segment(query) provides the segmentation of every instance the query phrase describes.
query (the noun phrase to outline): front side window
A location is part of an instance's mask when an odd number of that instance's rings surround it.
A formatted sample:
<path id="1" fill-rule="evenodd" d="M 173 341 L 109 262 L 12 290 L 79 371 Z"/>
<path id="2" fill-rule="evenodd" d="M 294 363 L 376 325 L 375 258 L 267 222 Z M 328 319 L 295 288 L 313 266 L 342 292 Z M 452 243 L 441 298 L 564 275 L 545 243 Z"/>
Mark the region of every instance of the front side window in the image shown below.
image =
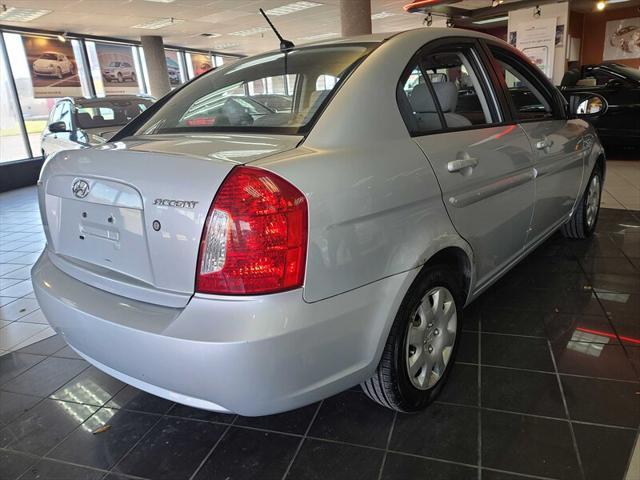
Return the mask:
<path id="1" fill-rule="evenodd" d="M 304 48 L 290 51 L 286 56 L 282 53 L 273 53 L 247 59 L 203 76 L 173 96 L 141 126 L 137 133 L 145 135 L 194 131 L 258 131 L 273 130 L 277 133 L 300 133 L 309 125 L 315 114 L 323 104 L 339 82 L 361 59 L 374 49 L 377 44 L 370 43 L 320 47 Z"/>
<path id="2" fill-rule="evenodd" d="M 444 129 L 456 129 L 495 123 L 499 121 L 492 112 L 482 84 L 480 68 L 474 60 L 474 55 L 472 49 L 457 49 L 453 51 L 446 51 L 428 54 L 417 60 L 415 64 L 407 70 L 401 82 L 401 90 L 406 98 L 398 98 L 400 107 L 405 117 L 410 110 L 411 117 L 408 123 L 422 133 Z"/>
<path id="3" fill-rule="evenodd" d="M 537 120 L 551 119 L 554 115 L 553 110 L 553 100 L 544 89 L 538 87 L 532 73 L 527 71 L 527 66 L 523 64 L 518 58 L 500 49 L 490 47 L 496 61 L 499 75 L 504 79 L 510 99 L 514 107 L 518 121 Z"/>

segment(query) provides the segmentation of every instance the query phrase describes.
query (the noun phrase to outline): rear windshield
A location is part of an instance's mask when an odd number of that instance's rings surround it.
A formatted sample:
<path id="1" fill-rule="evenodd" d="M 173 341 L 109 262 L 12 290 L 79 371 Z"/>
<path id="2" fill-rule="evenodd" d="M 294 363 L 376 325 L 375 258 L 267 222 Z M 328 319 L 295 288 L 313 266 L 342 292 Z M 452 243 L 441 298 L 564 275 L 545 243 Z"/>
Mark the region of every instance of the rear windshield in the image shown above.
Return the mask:
<path id="1" fill-rule="evenodd" d="M 146 99 L 136 99 L 132 100 L 106 100 L 77 105 L 76 119 L 79 127 L 84 129 L 99 128 L 124 125 L 136 117 L 150 106 L 154 102 Z"/>
<path id="2" fill-rule="evenodd" d="M 157 134 L 196 131 L 270 131 L 274 133 L 302 133 L 338 83 L 358 61 L 368 54 L 377 44 L 370 43 L 337 45 L 305 48 L 291 51 L 286 55 L 280 52 L 247 59 L 213 72 L 205 74 L 183 88 L 171 98 L 140 127 L 136 134 Z"/>

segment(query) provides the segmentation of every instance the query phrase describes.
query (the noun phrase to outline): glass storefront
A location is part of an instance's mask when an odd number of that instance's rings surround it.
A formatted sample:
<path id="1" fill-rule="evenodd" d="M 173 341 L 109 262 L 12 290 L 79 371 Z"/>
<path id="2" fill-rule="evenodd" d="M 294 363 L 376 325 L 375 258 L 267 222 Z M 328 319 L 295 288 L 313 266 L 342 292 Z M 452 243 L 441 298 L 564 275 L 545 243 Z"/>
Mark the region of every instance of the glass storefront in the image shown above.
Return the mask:
<path id="1" fill-rule="evenodd" d="M 50 57 L 56 52 L 44 47 L 39 56 L 27 51 L 25 45 L 30 43 L 24 38 L 33 39 L 33 44 L 53 44 L 60 41 L 53 34 L 28 32 L 0 31 L 3 42 L 0 42 L 0 150 L 0 164 L 33 158 L 41 157 L 40 135 L 46 126 L 48 115 L 58 98 L 69 94 L 57 94 L 45 93 L 41 86 L 47 78 L 47 85 L 55 92 L 54 86 L 78 85 L 75 95 L 99 97 L 116 94 L 148 94 L 149 83 L 143 51 L 140 46 L 125 42 L 76 38 L 65 38 L 57 45 L 64 45 L 66 56 L 58 54 L 61 58 Z M 234 61 L 236 57 L 215 55 L 203 52 L 189 52 L 175 48 L 166 48 L 167 66 L 171 87 L 174 88 L 194 77 L 191 55 L 197 56 L 197 68 L 215 67 Z M 44 73 L 42 77 L 35 75 L 35 65 L 43 57 L 53 71 Z M 109 77 L 109 69 L 116 73 Z"/>

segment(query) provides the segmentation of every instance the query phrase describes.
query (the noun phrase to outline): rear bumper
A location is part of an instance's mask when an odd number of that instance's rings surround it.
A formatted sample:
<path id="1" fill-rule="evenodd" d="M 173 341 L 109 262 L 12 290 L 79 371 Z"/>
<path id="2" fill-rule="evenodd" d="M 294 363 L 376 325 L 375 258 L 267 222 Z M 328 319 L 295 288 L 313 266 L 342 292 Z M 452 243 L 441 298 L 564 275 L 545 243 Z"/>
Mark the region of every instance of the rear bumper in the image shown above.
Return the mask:
<path id="1" fill-rule="evenodd" d="M 188 405 L 211 410 L 236 412 L 245 415 L 264 415 L 297 408 L 334 394 L 361 382 L 373 373 L 390 327 L 404 292 L 415 276 L 415 271 L 400 274 L 323 301 L 310 304 L 304 302 L 301 290 L 254 297 L 232 297 L 194 296 L 185 308 L 162 307 L 121 297 L 82 283 L 58 269 L 51 261 L 46 249 L 32 270 L 34 290 L 45 316 L 54 328 L 79 353 L 98 368 L 145 391 Z"/>

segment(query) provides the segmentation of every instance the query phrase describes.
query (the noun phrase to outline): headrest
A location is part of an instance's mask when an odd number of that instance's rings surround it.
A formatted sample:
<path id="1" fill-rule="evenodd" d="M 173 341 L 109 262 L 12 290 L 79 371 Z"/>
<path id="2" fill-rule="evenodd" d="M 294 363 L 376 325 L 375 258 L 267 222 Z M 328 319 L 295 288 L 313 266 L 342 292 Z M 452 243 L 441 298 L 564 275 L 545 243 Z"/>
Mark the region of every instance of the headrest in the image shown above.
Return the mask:
<path id="1" fill-rule="evenodd" d="M 454 112 L 457 104 L 458 96 L 458 91 L 454 82 L 437 82 L 432 85 L 441 107 L 444 113 L 450 112 Z M 416 112 L 427 113 L 434 113 L 437 111 L 434 104 L 432 96 L 425 83 L 420 83 L 413 88 L 410 99 L 413 108 Z"/>
<path id="2" fill-rule="evenodd" d="M 579 79 L 581 75 L 579 69 L 574 68 L 567 71 L 564 75 L 561 81 L 561 86 L 575 86 Z"/>
<path id="3" fill-rule="evenodd" d="M 81 112 L 77 114 L 77 116 L 78 122 L 82 125 L 91 125 L 92 121 L 92 118 L 90 114 L 85 112 Z"/>

